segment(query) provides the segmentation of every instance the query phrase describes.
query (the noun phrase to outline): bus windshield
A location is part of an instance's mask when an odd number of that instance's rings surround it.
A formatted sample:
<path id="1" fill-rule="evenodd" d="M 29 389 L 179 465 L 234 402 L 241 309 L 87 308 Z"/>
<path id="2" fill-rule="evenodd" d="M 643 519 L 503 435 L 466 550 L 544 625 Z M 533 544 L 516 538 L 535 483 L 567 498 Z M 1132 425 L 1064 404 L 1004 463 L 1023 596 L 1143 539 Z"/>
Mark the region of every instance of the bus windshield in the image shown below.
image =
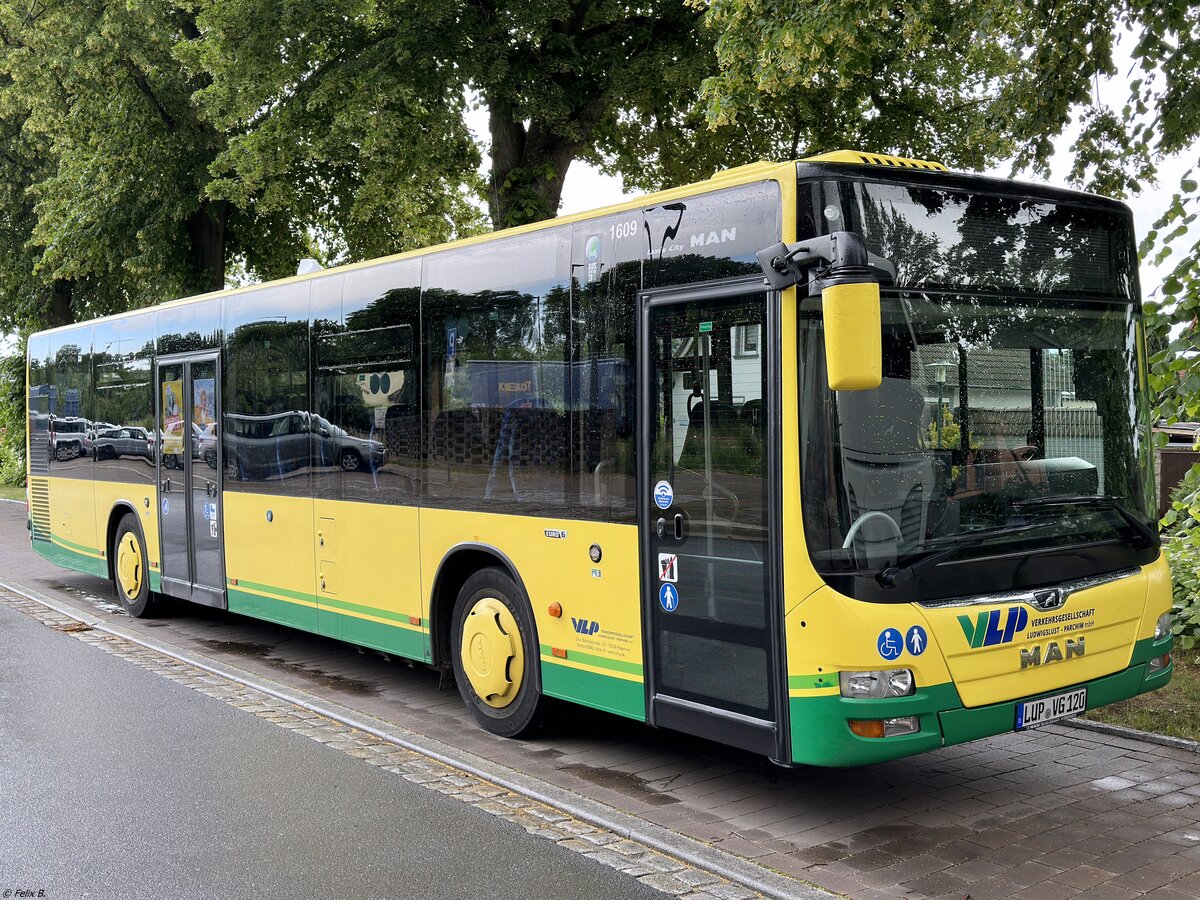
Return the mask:
<path id="1" fill-rule="evenodd" d="M 1138 375 L 1139 312 L 1129 303 L 1086 303 L 1064 299 L 981 297 L 888 291 L 883 298 L 884 378 L 878 390 L 831 393 L 825 382 L 819 300 L 811 297 L 801 304 L 803 498 L 807 537 L 815 566 L 853 595 L 880 601 L 941 598 L 1027 587 L 1124 568 L 1144 562 L 1152 540 L 1148 417 L 1144 385 Z"/>
<path id="2" fill-rule="evenodd" d="M 1136 262 L 1129 213 L 1114 204 L 1057 201 L 1040 196 L 1013 195 L 1011 185 L 1004 185 L 1005 193 L 991 192 L 976 185 L 969 190 L 904 180 L 904 173 L 893 173 L 897 181 L 885 183 L 846 180 L 814 182 L 808 185 L 809 202 L 801 205 L 799 235 L 851 230 L 861 235 L 869 251 L 892 262 L 896 270 L 894 286 L 921 289 L 1127 299 L 1135 297 Z"/>

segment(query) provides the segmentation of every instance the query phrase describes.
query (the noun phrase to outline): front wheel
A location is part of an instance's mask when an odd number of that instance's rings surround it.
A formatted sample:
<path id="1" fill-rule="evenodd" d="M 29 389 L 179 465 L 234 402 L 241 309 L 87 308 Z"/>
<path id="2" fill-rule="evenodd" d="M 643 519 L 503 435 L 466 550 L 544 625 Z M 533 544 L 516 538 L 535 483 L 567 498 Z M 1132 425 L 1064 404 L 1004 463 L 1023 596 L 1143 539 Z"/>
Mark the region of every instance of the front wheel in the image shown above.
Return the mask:
<path id="1" fill-rule="evenodd" d="M 127 513 L 118 525 L 111 550 L 113 570 L 113 582 L 118 598 L 128 615 L 135 617 L 142 617 L 153 613 L 155 597 L 150 590 L 149 565 L 144 540 L 136 518 L 132 513 Z"/>
<path id="2" fill-rule="evenodd" d="M 479 723 L 488 731 L 504 737 L 518 737 L 534 730 L 541 724 L 544 702 L 536 675 L 538 663 L 538 644 L 529 606 L 520 588 L 508 574 L 490 567 L 471 576 L 460 591 L 455 605 L 451 645 L 455 676 L 461 695 Z"/>
<path id="3" fill-rule="evenodd" d="M 339 459 L 340 466 L 343 470 L 348 472 L 357 471 L 360 467 L 362 461 L 357 452 L 351 449 L 343 449 L 340 454 Z"/>

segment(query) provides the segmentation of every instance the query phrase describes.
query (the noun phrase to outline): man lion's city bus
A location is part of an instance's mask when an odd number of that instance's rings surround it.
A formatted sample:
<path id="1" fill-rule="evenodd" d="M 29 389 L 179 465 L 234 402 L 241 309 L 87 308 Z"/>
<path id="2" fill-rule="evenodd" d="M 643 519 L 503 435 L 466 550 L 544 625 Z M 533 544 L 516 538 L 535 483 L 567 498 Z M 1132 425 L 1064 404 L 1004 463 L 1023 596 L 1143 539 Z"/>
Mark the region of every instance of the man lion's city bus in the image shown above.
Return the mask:
<path id="1" fill-rule="evenodd" d="M 164 595 L 306 630 L 429 664 L 452 676 L 480 725 L 503 736 L 529 732 L 552 697 L 743 748 L 783 764 L 863 765 L 1053 721 L 1165 685 L 1171 677 L 1170 578 L 1154 525 L 1145 345 L 1131 212 L 1122 204 L 1091 195 L 954 173 L 935 163 L 845 151 L 790 164 L 757 164 L 601 210 L 285 280 L 181 300 L 33 335 L 28 342 L 28 490 L 33 549 L 56 563 L 109 579 L 130 615 L 148 614 Z M 67 443 L 64 420 L 105 438 Z"/>

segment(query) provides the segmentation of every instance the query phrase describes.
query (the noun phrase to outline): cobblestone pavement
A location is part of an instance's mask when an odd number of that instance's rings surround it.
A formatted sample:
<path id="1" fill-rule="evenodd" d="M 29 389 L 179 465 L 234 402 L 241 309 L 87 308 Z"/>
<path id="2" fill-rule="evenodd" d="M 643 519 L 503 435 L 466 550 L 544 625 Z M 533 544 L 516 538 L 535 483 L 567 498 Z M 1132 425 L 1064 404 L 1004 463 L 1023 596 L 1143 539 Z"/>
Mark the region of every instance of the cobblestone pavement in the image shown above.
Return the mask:
<path id="1" fill-rule="evenodd" d="M 852 897 L 1002 897 L 1175 898 L 1200 896 L 1200 757 L 1186 750 L 1059 726 L 1012 734 L 857 770 L 777 769 L 746 753 L 588 710 L 559 707 L 549 728 L 535 740 L 506 741 L 480 731 L 453 690 L 439 690 L 437 674 L 325 639 L 202 608 L 181 608 L 165 620 L 131 620 L 115 613 L 106 583 L 44 565 L 26 548 L 11 550 L 0 522 L 0 579 L 14 580 L 116 622 L 129 630 L 297 687 L 621 810 L 783 873 Z"/>
<path id="2" fill-rule="evenodd" d="M 762 895 L 608 831 L 570 817 L 546 804 L 532 800 L 419 753 L 223 677 L 211 673 L 118 636 L 102 632 L 36 602 L 0 588 L 0 602 L 99 649 L 339 751 L 519 825 L 528 832 L 615 869 L 663 893 L 689 900 L 742 900 Z"/>

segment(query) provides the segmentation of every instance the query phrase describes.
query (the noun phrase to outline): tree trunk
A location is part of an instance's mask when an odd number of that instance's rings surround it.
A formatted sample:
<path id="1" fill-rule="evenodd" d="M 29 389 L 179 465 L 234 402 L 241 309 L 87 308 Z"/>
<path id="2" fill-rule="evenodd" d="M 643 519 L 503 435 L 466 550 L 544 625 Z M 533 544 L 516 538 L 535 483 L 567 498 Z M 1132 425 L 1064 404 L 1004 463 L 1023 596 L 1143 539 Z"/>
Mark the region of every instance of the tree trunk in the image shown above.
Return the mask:
<path id="1" fill-rule="evenodd" d="M 47 327 L 56 327 L 71 324 L 75 321 L 74 311 L 72 307 L 73 281 L 66 279 L 55 279 L 51 287 L 50 300 L 46 324 Z"/>
<path id="2" fill-rule="evenodd" d="M 502 100 L 489 101 L 489 124 L 492 141 L 491 154 L 490 211 L 494 229 L 501 229 L 552 218 L 557 214 L 564 182 L 569 166 L 587 137 L 572 139 L 548 132 L 534 120 L 527 129 L 524 123 L 515 119 L 511 105 Z"/>
<path id="3" fill-rule="evenodd" d="M 224 288 L 225 278 L 225 258 L 226 228 L 228 217 L 228 205 L 223 201 L 213 202 L 204 202 L 198 210 L 189 217 L 187 224 L 193 267 L 189 288 L 201 292 L 216 291 Z"/>

